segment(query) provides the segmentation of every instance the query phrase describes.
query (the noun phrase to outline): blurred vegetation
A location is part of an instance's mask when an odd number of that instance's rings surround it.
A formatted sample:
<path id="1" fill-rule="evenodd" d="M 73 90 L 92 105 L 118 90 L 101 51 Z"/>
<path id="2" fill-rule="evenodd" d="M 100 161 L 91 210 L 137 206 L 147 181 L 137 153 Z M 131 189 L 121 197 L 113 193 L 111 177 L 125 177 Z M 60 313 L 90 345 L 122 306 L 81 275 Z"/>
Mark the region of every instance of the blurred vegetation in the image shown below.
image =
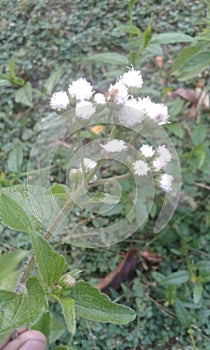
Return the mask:
<path id="1" fill-rule="evenodd" d="M 54 245 L 65 253 L 73 267 L 84 270 L 83 275 L 94 284 L 112 270 L 120 262 L 124 253 L 132 249 L 138 249 L 138 262 L 135 274 L 123 283 L 120 291 L 111 290 L 111 297 L 132 306 L 137 312 L 137 319 L 127 326 L 104 325 L 83 320 L 79 322 L 77 333 L 70 341 L 66 333 L 58 332 L 56 344 L 66 344 L 72 349 L 131 349 L 150 350 L 154 349 L 177 350 L 210 350 L 210 310 L 209 306 L 210 290 L 210 201 L 209 196 L 210 184 L 209 175 L 210 171 L 209 130 L 209 109 L 175 92 L 180 88 L 195 95 L 196 88 L 208 95 L 209 77 L 208 65 L 198 71 L 195 75 L 179 80 L 178 67 L 174 63 L 181 51 L 192 44 L 174 44 L 161 44 L 159 53 L 145 60 L 141 68 L 144 79 L 143 93 L 168 105 L 172 124 L 167 126 L 167 131 L 175 146 L 181 162 L 183 181 L 183 189 L 177 211 L 169 224 L 161 233 L 154 235 L 152 231 L 158 210 L 158 202 L 151 215 L 151 220 L 141 231 L 134 234 L 127 240 L 107 249 L 92 250 L 72 247 L 55 241 Z M 70 2 L 62 0 L 51 1 L 37 0 L 0 0 L 1 20 L 0 40 L 1 44 L 0 67 L 0 88 L 1 92 L 0 129 L 1 140 L 0 159 L 0 183 L 2 187 L 24 182 L 27 169 L 27 159 L 36 136 L 35 124 L 44 116 L 50 115 L 49 100 L 52 88 L 62 89 L 77 77 L 85 76 L 100 89 L 107 87 L 113 78 L 108 72 L 118 70 L 118 66 L 88 61 L 87 57 L 98 53 L 111 51 L 127 55 L 129 48 L 128 42 L 129 34 L 115 30 L 118 26 L 128 23 L 130 17 L 128 2 L 124 0 L 78 1 Z M 209 1 L 172 1 L 167 0 L 151 1 L 137 0 L 133 9 L 132 21 L 143 33 L 151 22 L 152 34 L 166 33 L 178 31 L 200 39 L 195 45 L 205 51 L 209 48 L 208 11 Z M 5 252 L 19 248 L 30 249 L 28 237 L 20 232 L 16 233 L 0 224 L 1 238 L 1 251 Z M 141 255 L 142 249 L 157 253 L 163 260 L 157 264 L 146 261 Z M 25 83 L 30 84 L 31 97 L 27 97 L 24 104 L 22 99 Z M 59 313 L 55 306 L 54 312 L 59 318 Z M 51 76 L 51 87 L 47 79 Z M 161 57 L 161 65 L 157 58 Z"/>

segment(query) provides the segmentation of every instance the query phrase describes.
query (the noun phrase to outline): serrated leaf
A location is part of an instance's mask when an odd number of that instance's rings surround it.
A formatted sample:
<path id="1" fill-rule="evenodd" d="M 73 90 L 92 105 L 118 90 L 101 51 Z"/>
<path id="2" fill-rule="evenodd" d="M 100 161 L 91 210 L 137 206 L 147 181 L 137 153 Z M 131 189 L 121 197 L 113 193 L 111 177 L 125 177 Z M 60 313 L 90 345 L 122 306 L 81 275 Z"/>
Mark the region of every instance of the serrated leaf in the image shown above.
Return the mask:
<path id="1" fill-rule="evenodd" d="M 179 271 L 172 273 L 168 276 L 163 279 L 162 278 L 161 284 L 168 286 L 171 285 L 176 285 L 184 283 L 188 281 L 189 279 L 189 274 L 187 270 L 182 270 L 180 271 Z"/>
<path id="2" fill-rule="evenodd" d="M 157 34 L 153 35 L 152 40 L 151 38 L 151 43 L 160 44 L 167 44 L 176 43 L 187 42 L 191 42 L 195 39 L 194 38 L 186 34 L 184 34 L 181 32 L 167 32 L 169 33 L 165 33 Z"/>
<path id="3" fill-rule="evenodd" d="M 0 256 L 0 289 L 11 290 L 15 289 L 14 288 L 16 283 L 17 277 L 19 275 L 19 271 L 14 271 L 14 270 L 21 261 L 28 255 L 28 251 L 20 250 L 16 250 L 18 251 L 14 251 L 6 253 Z"/>
<path id="4" fill-rule="evenodd" d="M 0 217 L 3 223 L 8 226 L 18 231 L 22 231 L 27 233 L 31 231 L 34 227 L 28 216 L 27 216 L 25 212 L 19 204 L 14 200 L 10 197 L 4 194 L 0 194 Z"/>
<path id="5" fill-rule="evenodd" d="M 30 83 L 28 81 L 25 85 L 17 90 L 15 96 L 15 102 L 20 103 L 26 106 L 33 107 L 32 87 Z"/>
<path id="6" fill-rule="evenodd" d="M 45 82 L 43 88 L 49 96 L 50 95 L 51 95 L 62 74 L 62 69 L 58 69 L 57 71 L 53 72 L 50 76 Z"/>
<path id="7" fill-rule="evenodd" d="M 75 303 L 74 299 L 67 297 L 57 296 L 55 297 L 61 306 L 64 317 L 66 323 L 67 329 L 68 329 L 70 333 L 74 334 L 76 330 L 75 313 Z"/>
<path id="8" fill-rule="evenodd" d="M 31 325 L 38 321 L 38 320 L 47 309 L 47 304 L 44 293 L 43 289 L 37 279 L 33 277 L 33 278 L 28 279 L 27 284 L 26 282 L 27 293 L 21 294 L 15 294 L 15 293 L 3 290 L 0 290 L 0 342 L 12 332 L 16 329 L 26 325 L 30 326 Z"/>
<path id="9" fill-rule="evenodd" d="M 184 328 L 188 328 L 190 326 L 191 322 L 191 318 L 190 314 L 183 306 L 180 300 L 177 299 L 174 304 L 175 311 L 178 319 L 181 324 Z"/>
<path id="10" fill-rule="evenodd" d="M 8 214 L 4 207 L 2 211 L 1 198 L 1 193 L 12 199 L 23 210 L 25 214 L 31 222 L 31 226 L 27 228 L 25 224 L 23 228 L 21 217 L 20 218 L 16 216 L 16 221 L 10 219 L 10 223 L 5 221 L 5 224 L 9 225 L 11 228 L 25 232 L 29 232 L 32 225 L 34 230 L 39 232 L 51 225 L 63 205 L 59 198 L 55 197 L 51 198 L 51 197 L 44 194 L 47 189 L 38 186 L 22 185 L 18 185 L 0 189 L 0 218 L 4 222 Z M 64 218 L 58 229 L 61 230 L 62 226 L 65 226 L 65 218 Z M 9 214 L 14 214 L 11 210 Z"/>
<path id="11" fill-rule="evenodd" d="M 201 281 L 199 280 L 197 280 L 194 287 L 193 292 L 193 299 L 195 304 L 196 304 L 200 301 L 202 294 L 203 286 Z"/>
<path id="12" fill-rule="evenodd" d="M 86 318 L 94 321 L 103 322 L 108 322 L 118 324 L 126 324 L 134 320 L 136 316 L 134 311 L 128 307 L 121 305 L 112 302 L 108 296 L 102 293 L 96 288 L 92 286 L 86 282 L 80 281 L 76 282 L 75 286 L 70 288 L 68 292 L 69 297 L 75 300 L 75 310 L 77 316 Z"/>
<path id="13" fill-rule="evenodd" d="M 9 154 L 9 155 L 7 163 L 9 170 L 13 172 L 17 172 L 20 171 L 23 160 L 23 158 L 22 145 L 17 145 Z"/>
<path id="14" fill-rule="evenodd" d="M 39 272 L 44 284 L 47 288 L 52 286 L 55 282 L 57 282 L 67 268 L 67 263 L 64 257 L 53 250 L 46 240 L 39 234 L 31 231 L 31 239 L 36 261 L 39 271 Z"/>
<path id="15" fill-rule="evenodd" d="M 87 59 L 87 61 L 90 61 L 98 63 L 111 64 L 118 65 L 122 65 L 124 66 L 128 64 L 128 60 L 126 56 L 124 55 L 113 52 L 108 52 L 104 53 L 101 53 L 90 56 Z"/>

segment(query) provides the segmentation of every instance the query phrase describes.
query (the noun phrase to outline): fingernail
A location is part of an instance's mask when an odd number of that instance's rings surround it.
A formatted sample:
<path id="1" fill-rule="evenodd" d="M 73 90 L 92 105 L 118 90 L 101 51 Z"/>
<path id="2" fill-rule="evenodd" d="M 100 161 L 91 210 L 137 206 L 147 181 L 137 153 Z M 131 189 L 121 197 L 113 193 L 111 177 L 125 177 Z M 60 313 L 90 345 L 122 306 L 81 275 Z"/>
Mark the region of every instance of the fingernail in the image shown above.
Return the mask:
<path id="1" fill-rule="evenodd" d="M 32 340 L 29 340 L 22 345 L 19 350 L 44 350 L 46 349 L 46 345 L 43 341 L 36 339 Z"/>

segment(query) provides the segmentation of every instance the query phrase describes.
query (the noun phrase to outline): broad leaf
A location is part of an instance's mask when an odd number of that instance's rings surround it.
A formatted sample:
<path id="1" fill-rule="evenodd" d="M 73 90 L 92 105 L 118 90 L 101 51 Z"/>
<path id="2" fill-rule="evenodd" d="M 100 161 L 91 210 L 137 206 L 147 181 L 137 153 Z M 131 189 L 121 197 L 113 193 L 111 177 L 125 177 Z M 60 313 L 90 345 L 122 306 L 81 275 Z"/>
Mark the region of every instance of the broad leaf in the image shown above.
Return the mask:
<path id="1" fill-rule="evenodd" d="M 193 55 L 199 51 L 199 47 L 195 46 L 191 46 L 183 49 L 179 54 L 174 61 L 171 69 L 171 73 L 174 74 L 190 59 Z"/>
<path id="2" fill-rule="evenodd" d="M 7 75 L 1 74 L 0 72 L 0 86 L 10 86 L 11 84 L 9 80 L 8 79 Z"/>
<path id="3" fill-rule="evenodd" d="M 21 261 L 28 255 L 28 251 L 18 250 L 6 253 L 0 256 L 0 289 L 11 290 L 13 290 L 17 281 L 17 278 L 20 272 L 18 271 L 14 271 L 14 270 Z"/>
<path id="4" fill-rule="evenodd" d="M 50 331 L 49 344 L 51 344 L 53 343 L 62 336 L 66 329 L 64 322 L 62 322 L 51 313 L 50 314 Z"/>
<path id="5" fill-rule="evenodd" d="M 19 204 L 14 200 L 10 197 L 4 194 L 0 194 L 0 217 L 3 223 L 16 230 L 25 232 L 27 233 L 34 229 L 34 227 L 28 216 L 27 216 L 25 212 Z"/>
<path id="6" fill-rule="evenodd" d="M 36 278 L 31 278 L 26 282 L 27 293 L 21 294 L 17 294 L 8 291 L 0 290 L 0 342 L 12 332 L 16 329 L 26 325 L 30 326 L 39 320 L 42 315 L 47 309 L 47 304 L 44 292 L 39 282 Z"/>
<path id="7" fill-rule="evenodd" d="M 77 316 L 100 322 L 108 322 L 118 324 L 126 324 L 131 321 L 135 319 L 135 312 L 128 307 L 114 303 L 110 299 L 107 295 L 103 294 L 96 288 L 92 286 L 86 282 L 80 281 L 75 284 L 75 286 L 70 288 L 68 292 L 69 297 L 75 300 L 75 310 Z"/>
<path id="8" fill-rule="evenodd" d="M 54 251 L 45 239 L 38 233 L 32 232 L 31 235 L 32 244 L 35 256 L 36 261 L 39 271 L 41 277 L 46 287 L 52 287 L 53 284 L 58 281 L 67 268 L 67 264 L 65 258 L 61 255 Z"/>
<path id="9" fill-rule="evenodd" d="M 58 298 L 56 295 L 55 299 L 56 298 L 61 306 L 64 318 L 66 323 L 67 329 L 68 329 L 70 333 L 74 334 L 76 330 L 75 315 L 75 303 L 74 299 L 67 297 L 63 297 L 59 296 Z"/>
<path id="10" fill-rule="evenodd" d="M 110 64 L 121 65 L 126 66 L 124 65 L 128 64 L 128 60 L 126 56 L 113 52 L 108 52 L 106 53 L 101 53 L 90 56 L 86 59 L 89 61 L 92 61 L 98 63 Z"/>
<path id="11" fill-rule="evenodd" d="M 33 107 L 32 87 L 30 83 L 28 81 L 23 87 L 19 88 L 16 92 L 15 98 L 15 102 L 20 103 L 27 106 L 32 107 Z"/>
<path id="12" fill-rule="evenodd" d="M 17 172 L 20 171 L 23 159 L 22 145 L 18 145 L 10 152 L 7 163 L 8 165 L 9 170 L 13 172 Z"/>
<path id="13" fill-rule="evenodd" d="M 31 327 L 31 329 L 40 331 L 41 332 L 45 335 L 48 340 L 49 340 L 51 329 L 50 330 L 51 324 L 50 312 L 46 312 L 42 314 L 42 315 L 37 322 L 34 323 Z"/>
<path id="14" fill-rule="evenodd" d="M 151 43 L 160 44 L 167 44 L 185 42 L 191 42 L 195 39 L 190 36 L 179 32 L 168 32 L 170 33 L 165 33 L 157 34 L 153 35 L 152 40 L 151 38 Z"/>
<path id="15" fill-rule="evenodd" d="M 194 54 L 178 69 L 177 68 L 175 72 L 173 69 L 173 74 L 175 74 L 181 82 L 182 81 L 193 78 L 195 77 L 201 73 L 210 65 L 210 56 L 209 51 L 202 51 Z"/>

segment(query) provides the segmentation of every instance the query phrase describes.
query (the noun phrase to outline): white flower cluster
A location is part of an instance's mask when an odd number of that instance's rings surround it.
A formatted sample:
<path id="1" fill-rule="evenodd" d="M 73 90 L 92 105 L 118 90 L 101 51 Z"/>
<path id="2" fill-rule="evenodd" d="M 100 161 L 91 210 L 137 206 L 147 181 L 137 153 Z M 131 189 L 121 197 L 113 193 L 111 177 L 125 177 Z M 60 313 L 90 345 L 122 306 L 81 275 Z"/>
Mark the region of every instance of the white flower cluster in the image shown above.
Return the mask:
<path id="1" fill-rule="evenodd" d="M 172 155 L 165 145 L 162 145 L 158 146 L 156 150 L 151 146 L 145 144 L 141 146 L 140 151 L 145 158 L 150 158 L 150 162 L 151 164 L 150 168 L 149 166 L 145 161 L 139 160 L 138 160 L 133 163 L 134 173 L 138 176 L 142 176 L 147 175 L 147 174 L 150 169 L 156 172 L 159 172 L 165 168 L 167 164 L 171 161 L 172 157 Z M 173 176 L 165 173 L 160 175 L 159 182 L 160 188 L 167 192 L 171 191 L 171 188 L 173 180 Z"/>
<path id="2" fill-rule="evenodd" d="M 80 78 L 72 82 L 69 86 L 67 92 L 62 91 L 53 93 L 50 102 L 51 107 L 59 112 L 64 111 L 71 105 L 75 107 L 76 114 L 77 118 L 88 119 L 96 112 L 96 105 L 102 105 L 108 102 L 113 102 L 124 107 L 131 107 L 135 112 L 130 113 L 124 109 L 119 114 L 119 119 L 124 125 L 129 127 L 141 122 L 143 118 L 147 116 L 158 124 L 161 125 L 168 123 L 168 109 L 164 104 L 151 102 L 150 97 L 139 98 L 135 98 L 134 95 L 139 95 L 139 93 L 143 83 L 142 75 L 140 70 L 135 70 L 132 66 L 130 69 L 116 80 L 115 84 L 111 84 L 106 94 L 98 93 L 94 94 L 93 86 L 84 78 Z"/>

